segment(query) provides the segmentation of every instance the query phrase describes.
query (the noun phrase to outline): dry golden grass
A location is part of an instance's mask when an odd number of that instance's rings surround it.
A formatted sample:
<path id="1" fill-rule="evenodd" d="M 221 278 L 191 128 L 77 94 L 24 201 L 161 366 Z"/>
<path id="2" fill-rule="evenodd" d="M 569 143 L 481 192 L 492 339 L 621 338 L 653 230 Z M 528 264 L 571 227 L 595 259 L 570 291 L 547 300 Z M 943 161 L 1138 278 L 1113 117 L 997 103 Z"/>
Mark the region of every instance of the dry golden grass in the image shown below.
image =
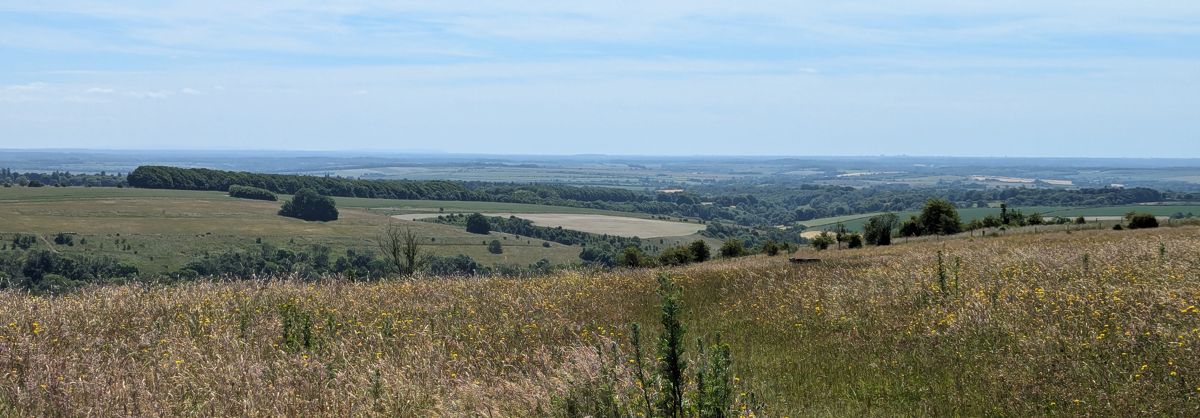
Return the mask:
<path id="1" fill-rule="evenodd" d="M 1134 231 L 1092 231 L 914 243 L 887 248 L 824 252 L 820 264 L 790 265 L 782 258 L 752 258 L 714 262 L 672 271 L 683 290 L 689 338 L 721 336 L 733 348 L 740 402 L 763 403 L 770 416 L 923 415 L 1194 415 L 1200 412 L 1200 310 L 1200 228 L 1183 227 Z M 379 283 L 208 283 L 152 288 L 133 286 L 94 288 L 57 298 L 0 292 L 0 408 L 18 415 L 321 416 L 381 415 L 520 416 L 551 415 L 555 399 L 598 372 L 601 362 L 593 347 L 619 342 L 620 357 L 628 358 L 627 324 L 636 321 L 653 331 L 656 319 L 654 270 L 591 275 L 576 272 L 538 279 L 434 279 Z M 306 315 L 312 323 L 308 347 L 284 339 L 283 321 L 301 322 Z M 938 284 L 937 252 L 944 252 L 945 290 Z"/>

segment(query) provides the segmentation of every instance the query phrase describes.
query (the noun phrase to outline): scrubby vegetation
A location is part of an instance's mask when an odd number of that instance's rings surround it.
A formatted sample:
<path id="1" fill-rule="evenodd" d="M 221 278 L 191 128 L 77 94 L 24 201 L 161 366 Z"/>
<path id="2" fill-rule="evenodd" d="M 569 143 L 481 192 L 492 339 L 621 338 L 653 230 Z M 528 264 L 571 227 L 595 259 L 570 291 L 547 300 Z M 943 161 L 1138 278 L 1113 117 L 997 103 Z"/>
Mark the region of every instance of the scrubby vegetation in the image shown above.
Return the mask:
<path id="1" fill-rule="evenodd" d="M 656 270 L 631 270 L 603 273 L 563 272 L 536 278 L 431 279 L 359 283 L 342 280 L 311 282 L 263 280 L 162 286 L 122 285 L 87 288 L 55 298 L 0 291 L 0 311 L 7 313 L 0 336 L 0 400 L 13 415 L 429 416 L 576 416 L 610 410 L 657 414 L 677 408 L 690 414 L 718 409 L 760 416 L 1045 416 L 1187 416 L 1200 408 L 1200 358 L 1193 350 L 1200 341 L 1200 243 L 1195 226 L 1115 232 L 1104 230 L 931 241 L 822 254 L 820 263 L 794 265 L 781 258 L 739 258 L 674 269 L 669 284 L 678 288 L 675 320 L 667 321 Z"/>
<path id="2" fill-rule="evenodd" d="M 228 194 L 232 197 L 258 200 L 273 201 L 277 201 L 277 196 L 273 193 L 264 189 L 254 187 L 235 185 L 231 185 L 228 190 Z"/>
<path id="3" fill-rule="evenodd" d="M 58 171 L 48 172 L 31 172 L 21 173 L 5 168 L 0 168 L 0 182 L 7 187 L 14 185 L 25 187 L 64 186 L 107 187 L 118 187 L 126 185 L 126 178 L 123 174 L 117 173 L 110 174 L 102 171 L 96 174 L 73 174 L 69 172 Z"/>

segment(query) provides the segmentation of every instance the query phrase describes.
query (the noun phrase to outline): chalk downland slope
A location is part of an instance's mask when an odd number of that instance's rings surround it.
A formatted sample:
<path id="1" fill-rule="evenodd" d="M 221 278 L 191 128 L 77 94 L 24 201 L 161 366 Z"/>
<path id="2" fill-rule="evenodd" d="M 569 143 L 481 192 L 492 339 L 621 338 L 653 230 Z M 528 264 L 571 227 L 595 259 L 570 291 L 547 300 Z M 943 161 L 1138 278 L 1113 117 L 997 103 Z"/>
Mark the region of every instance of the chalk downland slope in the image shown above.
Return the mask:
<path id="1" fill-rule="evenodd" d="M 1200 341 L 1200 228 L 1181 227 L 1131 231 L 1099 230 L 921 242 L 889 247 L 821 252 L 819 263 L 792 265 L 783 257 L 752 257 L 664 271 L 683 287 L 687 340 L 720 338 L 732 346 L 738 404 L 752 401 L 771 416 L 950 415 L 1189 415 L 1200 407 L 1200 358 L 1193 349 Z M 0 329 L 0 403 L 17 415 L 369 415 L 550 415 L 564 397 L 595 392 L 602 369 L 612 371 L 617 399 L 635 406 L 640 398 L 630 365 L 629 323 L 643 323 L 651 351 L 657 322 L 654 270 L 595 274 L 568 272 L 540 279 L 430 279 L 376 283 L 249 282 L 158 287 L 125 286 L 92 288 L 54 299 L 0 291 L 0 308 L 7 324 Z"/>

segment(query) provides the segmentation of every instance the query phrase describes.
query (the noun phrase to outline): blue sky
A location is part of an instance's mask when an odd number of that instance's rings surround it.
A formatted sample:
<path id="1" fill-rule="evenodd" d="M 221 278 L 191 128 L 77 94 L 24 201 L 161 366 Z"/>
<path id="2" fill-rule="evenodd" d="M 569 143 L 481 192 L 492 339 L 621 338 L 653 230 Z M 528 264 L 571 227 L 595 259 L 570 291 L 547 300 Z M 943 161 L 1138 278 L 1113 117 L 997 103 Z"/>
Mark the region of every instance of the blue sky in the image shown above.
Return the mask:
<path id="1" fill-rule="evenodd" d="M 1200 157 L 1200 2 L 1083 0 L 941 1 L 517 1 L 341 2 L 317 1 L 0 1 L 0 148 L 125 148 L 363 150 L 437 150 L 449 152 L 546 154 L 795 155 L 1151 156 Z"/>

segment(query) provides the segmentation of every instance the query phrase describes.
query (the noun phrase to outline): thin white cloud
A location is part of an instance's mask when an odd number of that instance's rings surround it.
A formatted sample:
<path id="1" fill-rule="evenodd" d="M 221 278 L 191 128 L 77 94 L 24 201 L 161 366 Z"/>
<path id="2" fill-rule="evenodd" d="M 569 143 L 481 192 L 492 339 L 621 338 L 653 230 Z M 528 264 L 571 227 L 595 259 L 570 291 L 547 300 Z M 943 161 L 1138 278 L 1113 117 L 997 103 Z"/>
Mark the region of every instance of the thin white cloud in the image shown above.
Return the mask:
<path id="1" fill-rule="evenodd" d="M 4 87 L 5 90 L 16 91 L 32 91 L 41 90 L 47 87 L 49 84 L 42 82 L 31 82 L 31 83 L 8 85 Z"/>

